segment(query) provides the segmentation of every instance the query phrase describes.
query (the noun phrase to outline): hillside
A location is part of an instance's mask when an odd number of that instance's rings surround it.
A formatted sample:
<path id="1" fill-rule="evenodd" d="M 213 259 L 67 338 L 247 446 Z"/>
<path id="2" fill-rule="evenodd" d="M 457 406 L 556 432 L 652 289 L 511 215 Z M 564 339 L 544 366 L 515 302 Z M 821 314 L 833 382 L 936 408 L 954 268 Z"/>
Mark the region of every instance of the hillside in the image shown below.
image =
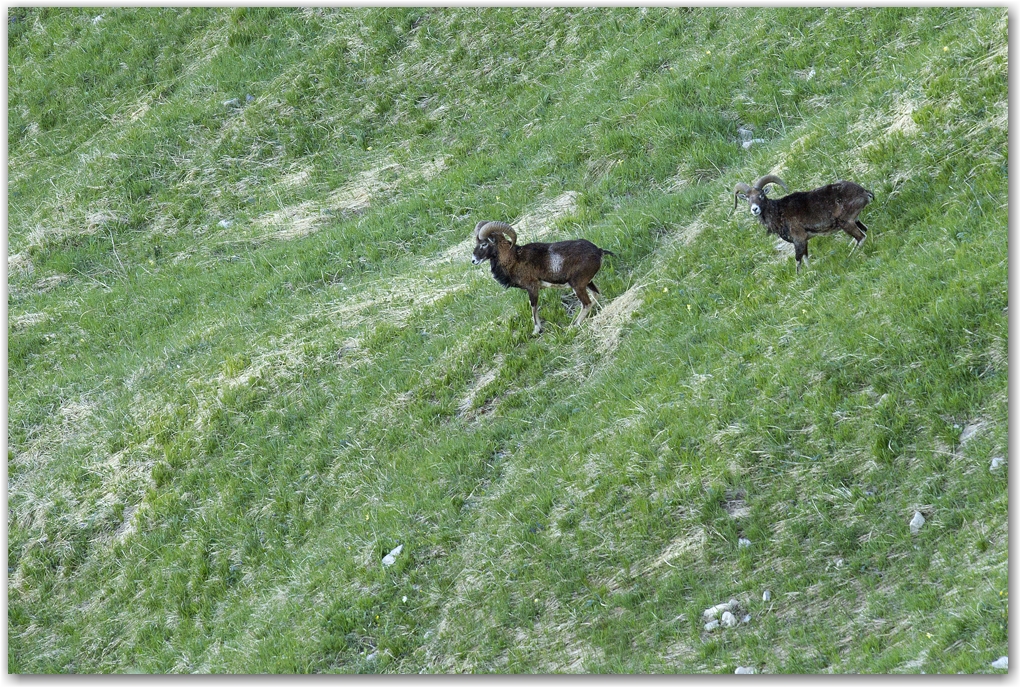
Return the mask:
<path id="1" fill-rule="evenodd" d="M 987 672 L 1008 649 L 1007 16 L 1006 8 L 386 9 L 15 8 L 8 11 L 8 664 L 9 672 L 735 672 Z M 584 237 L 613 252 L 597 278 L 603 300 L 580 329 L 568 327 L 577 299 L 546 289 L 539 304 L 546 332 L 533 338 L 528 298 L 470 263 L 471 231 L 481 218 L 512 221 L 522 242 Z M 861 216 L 871 232 L 852 257 L 847 236 L 813 238 L 810 267 L 796 275 L 792 251 L 733 201 L 734 184 L 778 173 L 794 191 L 851 178 L 876 194 Z M 706 631 L 702 611 L 735 598 L 739 625 Z"/>

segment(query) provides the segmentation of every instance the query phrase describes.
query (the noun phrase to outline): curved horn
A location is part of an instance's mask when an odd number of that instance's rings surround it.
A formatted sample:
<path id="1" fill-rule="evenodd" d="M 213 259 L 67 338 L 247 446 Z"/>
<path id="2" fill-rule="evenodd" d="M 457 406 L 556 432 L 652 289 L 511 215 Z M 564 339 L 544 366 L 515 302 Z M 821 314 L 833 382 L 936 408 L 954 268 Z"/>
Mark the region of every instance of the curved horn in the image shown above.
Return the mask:
<path id="1" fill-rule="evenodd" d="M 747 194 L 753 189 L 745 183 L 741 182 L 737 183 L 734 189 L 734 209 L 736 209 L 738 200 L 737 196 L 741 193 Z"/>
<path id="2" fill-rule="evenodd" d="M 480 224 L 480 228 L 476 227 L 478 241 L 484 240 L 489 237 L 492 233 L 503 233 L 508 237 L 512 246 L 516 244 L 517 234 L 510 225 L 501 221 L 489 221 Z"/>
<path id="3" fill-rule="evenodd" d="M 476 224 L 474 231 L 474 235 L 477 240 L 480 231 L 489 221 L 481 221 Z"/>
<path id="4" fill-rule="evenodd" d="M 767 184 L 774 183 L 779 185 L 788 193 L 790 193 L 785 183 L 776 175 L 769 174 L 761 177 L 754 182 L 753 186 L 759 190 L 762 190 Z"/>

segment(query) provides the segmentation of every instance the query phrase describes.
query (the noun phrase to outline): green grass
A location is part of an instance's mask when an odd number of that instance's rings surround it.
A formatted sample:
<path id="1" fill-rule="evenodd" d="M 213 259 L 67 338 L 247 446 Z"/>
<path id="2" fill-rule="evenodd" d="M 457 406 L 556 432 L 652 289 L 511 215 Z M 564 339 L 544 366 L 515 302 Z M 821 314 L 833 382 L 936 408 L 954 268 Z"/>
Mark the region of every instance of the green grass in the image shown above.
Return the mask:
<path id="1" fill-rule="evenodd" d="M 985 672 L 1007 649 L 1007 470 L 988 465 L 1007 454 L 1007 17 L 1004 8 L 816 9 L 13 9 L 8 12 L 8 504 L 8 663 L 10 672 L 731 672 Z M 602 303 L 581 329 L 567 327 L 575 301 L 543 291 L 544 334 L 532 338 L 528 299 L 469 263 L 469 233 L 480 218 L 514 221 L 523 241 L 585 237 L 614 252 L 599 275 Z M 870 240 L 850 258 L 843 238 L 812 240 L 810 268 L 801 273 L 744 208 L 733 211 L 732 187 L 771 171 L 798 190 L 849 177 L 877 195 L 863 214 Z M 705 633 L 702 610 L 735 597 L 751 622 Z M 745 126 L 765 141 L 743 149 L 736 128 Z M 916 536 L 907 527 L 916 509 L 928 520 Z M 404 548 L 391 568 L 380 561 L 398 543 Z"/>

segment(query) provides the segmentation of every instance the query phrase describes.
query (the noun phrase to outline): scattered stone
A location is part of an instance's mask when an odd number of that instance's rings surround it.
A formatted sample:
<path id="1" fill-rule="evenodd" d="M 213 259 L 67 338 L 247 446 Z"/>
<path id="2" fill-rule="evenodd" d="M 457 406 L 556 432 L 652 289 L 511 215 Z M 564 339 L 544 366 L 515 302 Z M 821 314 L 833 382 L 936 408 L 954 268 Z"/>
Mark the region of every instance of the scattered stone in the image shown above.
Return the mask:
<path id="1" fill-rule="evenodd" d="M 371 653 L 366 657 L 366 661 L 374 661 L 376 660 L 378 656 L 378 651 L 374 651 Z"/>
<path id="2" fill-rule="evenodd" d="M 709 619 L 716 618 L 724 611 L 731 611 L 737 608 L 739 602 L 735 599 L 730 599 L 728 602 L 711 607 L 703 612 L 703 618 L 707 620 Z"/>
<path id="3" fill-rule="evenodd" d="M 382 564 L 385 566 L 390 566 L 394 564 L 396 556 L 400 554 L 403 548 L 401 544 L 389 552 L 382 560 Z"/>
<path id="4" fill-rule="evenodd" d="M 738 547 L 743 548 L 751 546 L 751 541 L 741 536 L 738 540 Z"/>
<path id="5" fill-rule="evenodd" d="M 225 219 L 218 222 L 218 226 L 225 229 L 230 227 L 232 223 L 230 220 Z"/>
<path id="6" fill-rule="evenodd" d="M 704 626 L 705 631 L 711 632 L 718 628 L 720 624 L 718 620 L 712 620 L 707 623 Z"/>
<path id="7" fill-rule="evenodd" d="M 748 667 L 738 666 L 735 671 L 735 674 L 756 674 L 756 669 L 753 667 Z"/>
<path id="8" fill-rule="evenodd" d="M 1005 459 L 1001 457 L 997 456 L 992 458 L 989 470 L 994 471 L 1006 463 Z"/>
<path id="9" fill-rule="evenodd" d="M 254 101 L 256 99 L 251 94 L 247 94 L 245 99 L 246 103 L 250 103 Z"/>
<path id="10" fill-rule="evenodd" d="M 233 98 L 223 102 L 224 107 L 229 108 L 238 108 L 242 106 L 238 98 Z"/>
<path id="11" fill-rule="evenodd" d="M 722 615 L 721 620 L 721 624 L 726 627 L 733 627 L 737 625 L 738 621 L 736 617 L 729 611 L 725 611 Z"/>
<path id="12" fill-rule="evenodd" d="M 763 601 L 767 602 L 771 600 L 771 594 L 770 590 L 765 590 L 762 595 L 762 597 Z"/>
<path id="13" fill-rule="evenodd" d="M 104 16 L 104 15 L 100 14 L 94 17 L 93 17 L 91 21 L 92 21 L 93 25 L 98 25 L 99 22 L 103 20 Z"/>
<path id="14" fill-rule="evenodd" d="M 743 127 L 738 127 L 737 132 L 740 137 L 742 141 L 751 141 L 753 138 L 753 130 Z"/>
<path id="15" fill-rule="evenodd" d="M 745 624 L 749 623 L 752 617 L 750 614 L 745 614 L 741 620 L 741 622 Z"/>
<path id="16" fill-rule="evenodd" d="M 765 143 L 767 139 L 758 138 L 754 138 L 754 139 L 743 141 L 742 146 L 745 150 L 750 148 L 754 143 Z"/>
<path id="17" fill-rule="evenodd" d="M 1004 669 L 1008 670 L 1008 656 L 1003 656 L 991 663 L 991 667 L 995 669 Z"/>
<path id="18" fill-rule="evenodd" d="M 919 511 L 915 511 L 915 513 L 912 519 L 909 524 L 910 528 L 912 534 L 917 534 L 924 525 L 926 521 L 923 515 Z"/>

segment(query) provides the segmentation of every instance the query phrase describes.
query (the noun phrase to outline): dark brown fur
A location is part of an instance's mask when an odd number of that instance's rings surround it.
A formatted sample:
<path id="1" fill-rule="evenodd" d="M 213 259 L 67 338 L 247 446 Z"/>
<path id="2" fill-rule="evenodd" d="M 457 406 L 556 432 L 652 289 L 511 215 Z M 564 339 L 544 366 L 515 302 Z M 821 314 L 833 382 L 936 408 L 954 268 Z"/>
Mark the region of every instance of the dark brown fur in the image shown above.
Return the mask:
<path id="1" fill-rule="evenodd" d="M 835 183 L 804 192 L 794 192 L 777 199 L 768 198 L 763 188 L 751 187 L 746 193 L 746 198 L 752 210 L 756 204 L 762 210 L 757 216 L 769 232 L 794 245 L 798 272 L 802 261 L 808 258 L 807 241 L 813 237 L 843 231 L 856 240 L 855 249 L 863 243 L 866 237 L 867 227 L 856 218 L 874 197 L 873 193 L 851 181 L 840 181 Z"/>
<path id="2" fill-rule="evenodd" d="M 514 245 L 501 233 L 493 233 L 488 238 L 477 240 L 472 260 L 476 264 L 488 259 L 494 277 L 502 286 L 520 288 L 528 292 L 535 325 L 534 335 L 543 329 L 537 313 L 539 291 L 547 286 L 569 285 L 582 303 L 582 310 L 574 322 L 580 326 L 591 306 L 591 299 L 586 291 L 590 289 L 595 295 L 600 293 L 592 279 L 600 268 L 603 255 L 614 255 L 584 239 L 549 243 L 532 243 L 521 246 Z"/>

